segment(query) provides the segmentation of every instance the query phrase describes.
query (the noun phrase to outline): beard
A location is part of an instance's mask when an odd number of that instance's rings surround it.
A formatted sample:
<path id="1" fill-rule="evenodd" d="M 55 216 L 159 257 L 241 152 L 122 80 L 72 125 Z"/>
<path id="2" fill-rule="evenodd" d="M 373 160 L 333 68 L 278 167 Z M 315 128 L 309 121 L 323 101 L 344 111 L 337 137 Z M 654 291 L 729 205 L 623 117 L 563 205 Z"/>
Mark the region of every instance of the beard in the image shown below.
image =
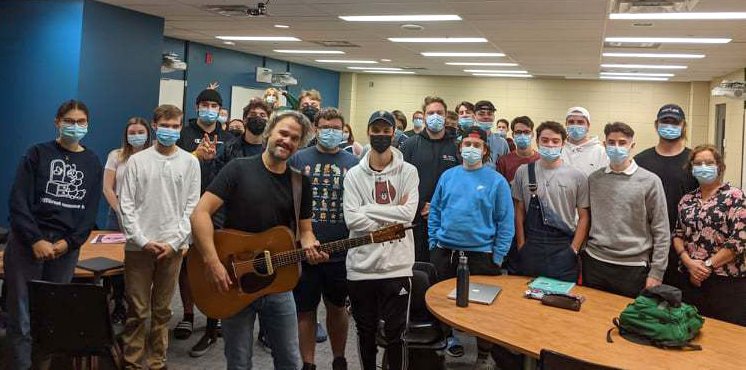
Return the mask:
<path id="1" fill-rule="evenodd" d="M 297 151 L 290 146 L 284 143 L 270 142 L 268 145 L 268 153 L 272 159 L 279 162 L 286 161 Z"/>

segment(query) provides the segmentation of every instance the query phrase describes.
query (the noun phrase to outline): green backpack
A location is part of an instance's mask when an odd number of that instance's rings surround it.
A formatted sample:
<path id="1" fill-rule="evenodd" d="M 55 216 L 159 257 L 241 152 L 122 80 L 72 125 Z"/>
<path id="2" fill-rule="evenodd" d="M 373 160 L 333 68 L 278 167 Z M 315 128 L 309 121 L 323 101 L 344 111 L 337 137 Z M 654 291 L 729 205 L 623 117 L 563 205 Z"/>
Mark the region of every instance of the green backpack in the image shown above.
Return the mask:
<path id="1" fill-rule="evenodd" d="M 645 290 L 621 312 L 619 318 L 614 318 L 612 322 L 624 338 L 637 343 L 652 345 L 661 348 L 687 348 L 695 350 L 701 350 L 701 346 L 689 343 L 698 335 L 704 321 L 696 307 L 681 302 L 681 291 L 677 288 L 666 285 L 662 285 Z M 607 342 L 612 343 L 611 335 L 613 328 L 607 332 Z"/>

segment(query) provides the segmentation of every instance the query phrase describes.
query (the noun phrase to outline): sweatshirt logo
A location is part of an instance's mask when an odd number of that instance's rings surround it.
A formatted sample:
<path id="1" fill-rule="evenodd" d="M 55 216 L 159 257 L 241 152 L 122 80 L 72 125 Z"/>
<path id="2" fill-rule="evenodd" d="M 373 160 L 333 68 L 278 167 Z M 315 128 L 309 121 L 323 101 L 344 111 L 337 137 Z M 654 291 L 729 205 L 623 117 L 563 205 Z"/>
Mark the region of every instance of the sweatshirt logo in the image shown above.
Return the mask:
<path id="1" fill-rule="evenodd" d="M 391 204 L 393 200 L 396 196 L 396 189 L 391 185 L 390 181 L 386 180 L 381 180 L 383 181 L 376 180 L 375 185 L 374 192 L 375 192 L 374 196 L 376 204 Z"/>
<path id="2" fill-rule="evenodd" d="M 73 200 L 81 200 L 85 198 L 86 190 L 81 188 L 83 183 L 84 173 L 77 170 L 76 164 L 66 164 L 62 159 L 56 159 L 50 162 L 50 173 L 45 192 L 49 195 L 60 198 L 65 198 Z"/>

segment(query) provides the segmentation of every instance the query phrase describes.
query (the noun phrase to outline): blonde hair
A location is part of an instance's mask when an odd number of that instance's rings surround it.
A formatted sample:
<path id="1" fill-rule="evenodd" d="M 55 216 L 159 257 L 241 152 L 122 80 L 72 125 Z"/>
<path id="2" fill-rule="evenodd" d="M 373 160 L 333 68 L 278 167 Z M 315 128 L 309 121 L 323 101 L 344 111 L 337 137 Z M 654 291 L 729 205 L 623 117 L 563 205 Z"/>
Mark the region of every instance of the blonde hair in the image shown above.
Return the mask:
<path id="1" fill-rule="evenodd" d="M 317 101 L 320 103 L 322 102 L 322 98 L 320 93 L 318 90 L 314 89 L 309 89 L 311 90 L 306 90 L 302 91 L 299 97 L 299 102 L 303 100 L 305 98 L 307 98 L 311 100 Z"/>
<path id="2" fill-rule="evenodd" d="M 266 98 L 269 96 L 275 96 L 275 102 L 273 103 L 271 108 L 274 109 L 279 108 L 281 95 L 280 91 L 277 89 L 270 87 L 271 88 L 267 88 L 264 92 L 263 98 L 262 100 L 266 102 Z"/>

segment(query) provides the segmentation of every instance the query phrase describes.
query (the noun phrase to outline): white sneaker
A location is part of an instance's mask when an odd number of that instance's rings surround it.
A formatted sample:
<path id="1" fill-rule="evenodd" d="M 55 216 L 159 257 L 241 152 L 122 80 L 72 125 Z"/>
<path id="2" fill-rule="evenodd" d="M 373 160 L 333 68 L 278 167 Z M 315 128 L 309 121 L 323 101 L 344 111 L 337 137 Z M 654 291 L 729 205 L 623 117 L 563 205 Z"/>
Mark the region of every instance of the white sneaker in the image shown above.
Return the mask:
<path id="1" fill-rule="evenodd" d="M 484 358 L 477 357 L 477 359 L 474 366 L 474 370 L 496 370 L 498 369 L 496 363 L 490 354 Z"/>

